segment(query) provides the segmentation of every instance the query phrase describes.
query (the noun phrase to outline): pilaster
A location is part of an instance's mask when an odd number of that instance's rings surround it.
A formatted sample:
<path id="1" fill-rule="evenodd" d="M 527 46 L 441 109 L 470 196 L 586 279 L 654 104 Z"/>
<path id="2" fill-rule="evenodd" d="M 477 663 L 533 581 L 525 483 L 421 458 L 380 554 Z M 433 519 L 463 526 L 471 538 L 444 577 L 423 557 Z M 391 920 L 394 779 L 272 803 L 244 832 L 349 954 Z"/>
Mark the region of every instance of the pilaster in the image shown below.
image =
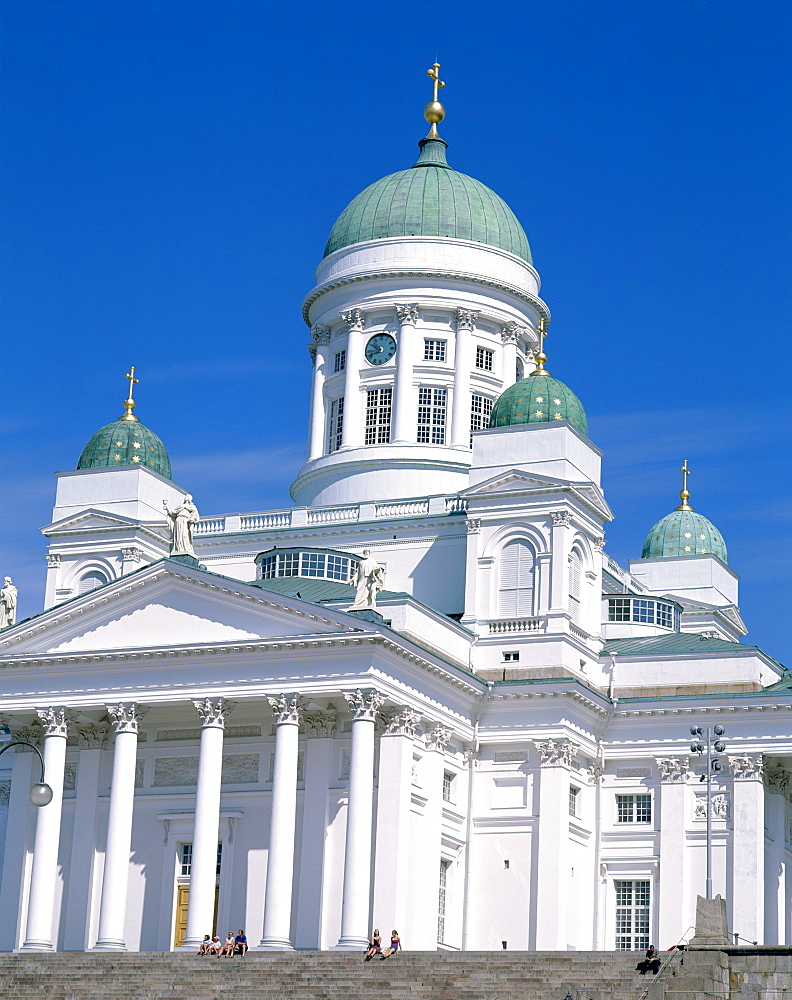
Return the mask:
<path id="1" fill-rule="evenodd" d="M 360 447 L 363 441 L 362 397 L 360 385 L 360 373 L 364 359 L 364 337 L 365 315 L 360 309 L 356 308 L 342 314 L 342 319 L 347 324 L 346 371 L 344 401 L 344 415 L 341 450 Z"/>
<path id="2" fill-rule="evenodd" d="M 569 776 L 576 746 L 568 740 L 550 740 L 535 743 L 540 759 L 539 782 L 539 810 L 537 832 L 536 875 L 535 879 L 537 924 L 534 935 L 534 949 L 539 950 L 566 950 L 568 941 L 569 865 Z"/>
<path id="3" fill-rule="evenodd" d="M 329 373 L 329 353 L 330 331 L 326 326 L 315 324 L 311 330 L 314 363 L 310 404 L 308 462 L 321 457 L 325 449 L 325 435 L 326 421 L 324 391 L 324 386 Z"/>
<path id="4" fill-rule="evenodd" d="M 421 904 L 415 911 L 412 922 L 416 933 L 416 948 L 429 950 L 437 947 L 439 889 L 439 869 L 441 856 L 442 830 L 444 756 L 452 731 L 438 724 L 426 732 L 425 739 L 426 751 L 420 763 L 425 801 L 419 849 L 420 892 Z"/>
<path id="5" fill-rule="evenodd" d="M 729 924 L 731 930 L 747 940 L 764 941 L 764 813 L 763 758 L 761 754 L 746 754 L 729 758 L 733 779 L 733 809 L 732 894 Z"/>
<path id="6" fill-rule="evenodd" d="M 695 894 L 689 898 L 681 893 L 681 886 L 688 886 L 685 845 L 686 837 L 685 793 L 689 762 L 688 757 L 672 758 L 657 758 L 656 762 L 660 776 L 659 804 L 660 816 L 659 832 L 660 844 L 660 855 L 657 910 L 658 922 L 656 937 L 661 941 L 676 943 L 694 920 L 695 910 Z"/>
<path id="7" fill-rule="evenodd" d="M 415 443 L 416 439 L 417 413 L 417 400 L 413 384 L 414 380 L 414 368 L 418 353 L 417 325 L 419 310 L 417 303 L 395 306 L 400 327 L 394 395 L 393 442 L 398 444 Z"/>
<path id="8" fill-rule="evenodd" d="M 473 360 L 472 351 L 472 335 L 478 316 L 478 311 L 457 307 L 456 315 L 455 364 L 450 443 L 452 448 L 470 451 L 470 414 L 471 398 L 470 385 Z"/>

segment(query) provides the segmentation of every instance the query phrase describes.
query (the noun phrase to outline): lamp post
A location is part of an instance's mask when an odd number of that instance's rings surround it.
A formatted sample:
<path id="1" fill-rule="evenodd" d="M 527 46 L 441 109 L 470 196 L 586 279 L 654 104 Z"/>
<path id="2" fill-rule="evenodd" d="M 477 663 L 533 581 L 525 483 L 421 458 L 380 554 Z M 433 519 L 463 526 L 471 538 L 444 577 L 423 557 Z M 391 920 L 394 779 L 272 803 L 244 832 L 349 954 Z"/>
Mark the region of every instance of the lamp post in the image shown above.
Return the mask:
<path id="1" fill-rule="evenodd" d="M 4 726 L 0 728 L 0 743 L 4 744 L 0 749 L 0 755 L 15 746 L 23 745 L 32 749 L 39 757 L 41 768 L 40 781 L 34 784 L 30 790 L 30 800 L 33 805 L 40 808 L 49 804 L 53 797 L 53 789 L 45 782 L 44 763 L 42 754 L 34 744 L 24 740 L 13 740 L 9 728 Z"/>
<path id="2" fill-rule="evenodd" d="M 722 764 L 720 760 L 715 754 L 724 753 L 725 745 L 719 738 L 725 734 L 725 728 L 721 725 L 716 725 L 711 729 L 707 727 L 694 726 L 690 728 L 691 735 L 698 738 L 691 743 L 691 752 L 706 756 L 706 771 L 700 780 L 706 782 L 706 899 L 712 899 L 712 793 L 711 788 L 713 775 L 722 772 Z"/>

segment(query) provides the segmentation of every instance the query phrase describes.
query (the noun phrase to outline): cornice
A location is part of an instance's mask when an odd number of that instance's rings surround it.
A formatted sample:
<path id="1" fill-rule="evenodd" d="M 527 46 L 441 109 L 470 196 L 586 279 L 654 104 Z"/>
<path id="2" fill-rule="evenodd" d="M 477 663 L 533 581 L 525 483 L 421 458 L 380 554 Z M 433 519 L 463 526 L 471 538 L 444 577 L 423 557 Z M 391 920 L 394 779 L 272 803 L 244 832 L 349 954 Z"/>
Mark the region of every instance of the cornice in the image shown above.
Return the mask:
<path id="1" fill-rule="evenodd" d="M 295 526 L 255 529 L 247 531 L 201 535 L 195 542 L 199 558 L 203 558 L 205 549 L 222 545 L 231 542 L 238 543 L 256 537 L 268 540 L 284 537 L 288 539 L 296 534 L 300 536 L 301 544 L 310 545 L 309 539 L 317 539 L 347 536 L 352 532 L 362 535 L 386 532 L 391 533 L 400 526 L 421 522 L 414 527 L 421 529 L 421 534 L 412 538 L 408 536 L 396 539 L 383 539 L 377 547 L 397 547 L 413 540 L 425 540 L 425 529 L 447 528 L 454 518 L 460 518 L 464 523 L 465 511 L 387 519 L 328 523 L 319 529 L 314 525 Z M 466 537 L 466 533 L 457 535 L 443 534 L 442 538 Z"/>
<path id="2" fill-rule="evenodd" d="M 491 695 L 491 701 L 529 700 L 533 699 L 546 701 L 555 700 L 570 700 L 593 712 L 598 715 L 603 716 L 607 715 L 609 710 L 607 704 L 597 702 L 594 698 L 578 690 L 563 689 L 547 690 L 499 691 L 496 686 Z M 564 683 L 563 678 L 558 683 Z M 525 681 L 530 684 L 529 679 Z"/>
<path id="3" fill-rule="evenodd" d="M 510 294 L 536 309 L 540 316 L 550 322 L 550 312 L 545 303 L 538 297 L 510 283 L 464 271 L 405 268 L 372 271 L 362 274 L 352 275 L 325 282 L 315 287 L 304 299 L 302 311 L 304 320 L 309 327 L 312 325 L 309 316 L 312 305 L 327 292 L 349 285 L 385 278 L 416 278 L 432 280 L 453 280 L 480 285 Z"/>

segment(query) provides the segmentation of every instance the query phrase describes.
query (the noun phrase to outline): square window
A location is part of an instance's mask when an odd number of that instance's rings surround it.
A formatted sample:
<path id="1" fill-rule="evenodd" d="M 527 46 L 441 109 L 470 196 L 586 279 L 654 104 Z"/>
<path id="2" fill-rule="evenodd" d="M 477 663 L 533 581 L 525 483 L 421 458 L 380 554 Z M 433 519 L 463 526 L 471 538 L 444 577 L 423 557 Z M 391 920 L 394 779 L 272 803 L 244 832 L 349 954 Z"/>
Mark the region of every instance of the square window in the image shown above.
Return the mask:
<path id="1" fill-rule="evenodd" d="M 446 362 L 446 340 L 424 339 L 424 356 L 423 360 L 428 361 L 433 361 Z"/>
<path id="2" fill-rule="evenodd" d="M 651 795 L 647 794 L 627 795 L 616 794 L 617 812 L 617 823 L 651 823 L 652 818 L 651 801 Z"/>
<path id="3" fill-rule="evenodd" d="M 478 346 L 476 347 L 476 354 L 475 367 L 482 370 L 491 372 L 493 369 L 493 365 L 494 351 Z"/>

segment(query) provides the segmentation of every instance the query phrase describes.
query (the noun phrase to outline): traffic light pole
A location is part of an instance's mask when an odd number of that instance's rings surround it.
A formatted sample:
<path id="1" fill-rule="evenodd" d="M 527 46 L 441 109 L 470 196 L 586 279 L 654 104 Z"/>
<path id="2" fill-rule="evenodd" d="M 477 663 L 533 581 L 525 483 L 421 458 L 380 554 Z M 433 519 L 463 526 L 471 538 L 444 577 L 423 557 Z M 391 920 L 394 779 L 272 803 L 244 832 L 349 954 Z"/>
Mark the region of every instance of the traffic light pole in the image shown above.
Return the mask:
<path id="1" fill-rule="evenodd" d="M 725 732 L 724 726 L 718 725 L 712 729 L 695 726 L 690 729 L 691 735 L 700 739 L 691 744 L 691 751 L 702 755 L 706 753 L 706 771 L 702 779 L 706 779 L 706 872 L 705 893 L 707 899 L 713 899 L 712 890 L 712 773 L 721 771 L 721 763 L 717 756 L 713 756 L 713 748 L 717 755 L 725 751 L 725 745 L 721 742 L 720 738 Z M 706 736 L 706 747 L 700 740 Z M 713 747 L 713 734 L 716 741 Z"/>

